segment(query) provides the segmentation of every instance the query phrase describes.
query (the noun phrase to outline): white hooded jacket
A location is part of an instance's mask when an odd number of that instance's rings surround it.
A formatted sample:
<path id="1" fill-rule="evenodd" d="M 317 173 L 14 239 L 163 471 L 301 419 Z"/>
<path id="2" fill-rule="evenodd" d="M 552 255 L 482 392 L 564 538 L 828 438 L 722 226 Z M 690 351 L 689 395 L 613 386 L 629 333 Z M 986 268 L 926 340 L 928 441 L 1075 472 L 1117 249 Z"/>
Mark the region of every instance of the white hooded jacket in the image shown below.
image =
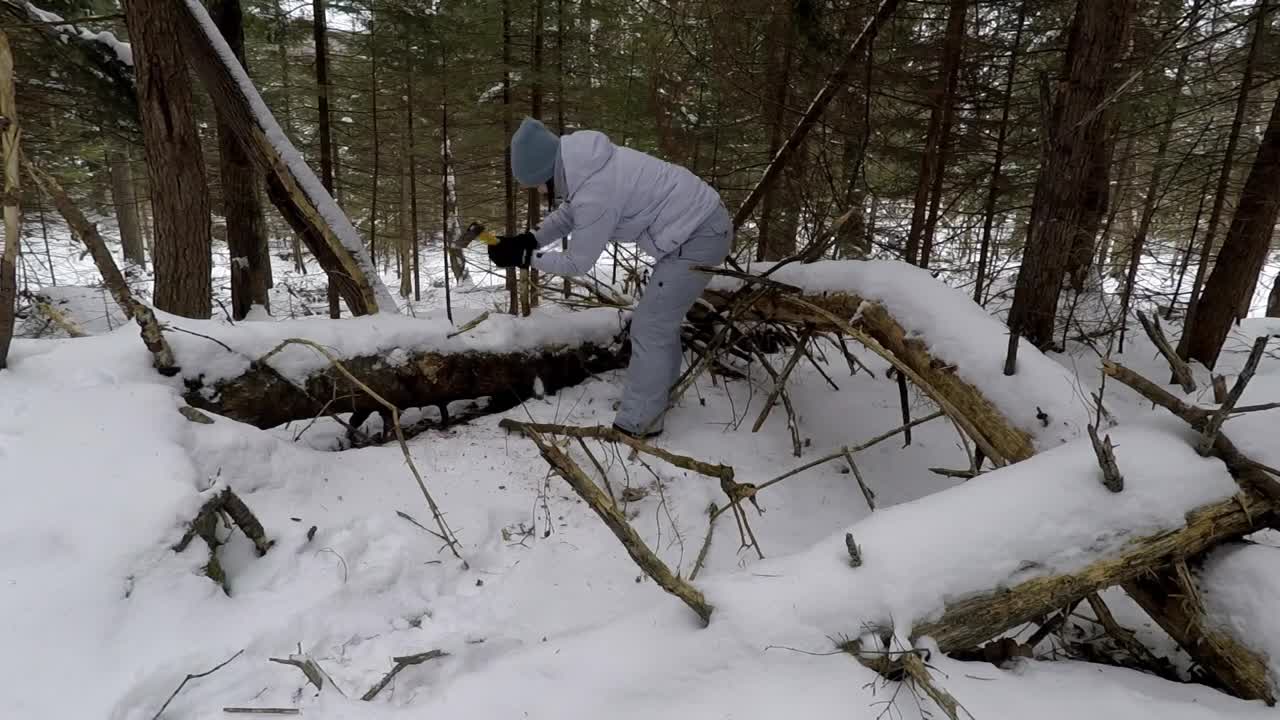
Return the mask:
<path id="1" fill-rule="evenodd" d="M 687 169 L 628 148 L 615 146 L 605 134 L 595 131 L 580 131 L 562 136 L 555 168 L 555 192 L 563 201 L 543 221 L 534 234 L 541 248 L 573 233 L 567 251 L 538 251 L 530 264 L 539 271 L 559 275 L 580 275 L 589 272 L 609 242 L 636 242 L 641 250 L 656 259 L 675 251 L 723 203 L 715 190 Z"/>

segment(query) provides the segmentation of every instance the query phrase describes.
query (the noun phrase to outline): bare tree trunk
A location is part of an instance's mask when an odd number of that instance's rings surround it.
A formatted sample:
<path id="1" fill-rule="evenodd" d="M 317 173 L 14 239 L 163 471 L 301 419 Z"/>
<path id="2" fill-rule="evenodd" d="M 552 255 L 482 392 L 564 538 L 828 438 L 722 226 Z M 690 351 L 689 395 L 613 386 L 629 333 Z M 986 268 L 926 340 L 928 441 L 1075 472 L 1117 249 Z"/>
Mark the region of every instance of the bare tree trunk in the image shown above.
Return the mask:
<path id="1" fill-rule="evenodd" d="M 313 28 L 318 117 L 318 131 L 320 150 L 321 182 L 325 190 L 333 196 L 334 190 L 334 168 L 329 101 L 327 23 L 326 0 L 313 0 Z M 337 286 L 331 274 L 328 280 L 327 293 L 330 317 L 335 319 L 341 317 L 341 311 Z"/>
<path id="2" fill-rule="evenodd" d="M 990 260 L 993 230 L 1009 127 L 1009 120 L 1014 81 L 1021 49 L 1021 41 L 1027 13 L 1027 0 L 1023 0 L 1019 5 L 1014 41 L 1006 70 L 1006 77 L 997 140 L 984 210 L 983 226 L 974 293 L 974 301 L 981 304 L 987 279 L 986 276 Z"/>
<path id="3" fill-rule="evenodd" d="M 145 144 L 155 224 L 154 268 L 155 272 L 154 304 L 160 310 L 187 317 L 210 318 L 212 299 L 212 269 L 209 195 L 202 163 L 191 160 L 203 157 L 199 137 L 192 116 L 192 92 L 186 69 L 186 53 L 181 45 L 179 4 L 166 0 L 128 0 L 124 3 L 135 62 L 139 111 Z"/>
<path id="4" fill-rule="evenodd" d="M 413 294 L 415 301 L 421 301 L 421 282 L 420 261 L 421 253 L 419 228 L 418 224 L 419 216 L 417 202 L 416 165 L 416 147 L 414 127 L 414 86 L 413 82 L 414 68 L 412 50 L 406 40 L 406 62 L 408 67 L 406 104 L 407 116 L 407 133 L 409 180 L 409 198 L 411 241 L 411 257 Z"/>
<path id="5" fill-rule="evenodd" d="M 400 193 L 398 263 L 400 270 L 400 281 L 399 292 L 402 297 L 408 299 L 413 292 L 412 273 L 412 245 L 413 245 L 411 184 L 410 180 L 411 170 L 409 159 L 408 136 L 405 132 L 402 136 L 403 150 L 400 160 Z"/>
<path id="6" fill-rule="evenodd" d="M 1164 167 L 1164 160 L 1172 137 L 1189 56 L 1185 51 L 1179 61 L 1155 156 L 1153 160 L 1142 213 L 1138 229 L 1132 243 L 1129 265 L 1121 303 L 1121 329 L 1118 351 L 1123 353 L 1128 317 L 1138 269 L 1147 238 L 1158 204 Z"/>
<path id="7" fill-rule="evenodd" d="M 531 117 L 542 120 L 543 90 L 543 56 L 545 23 L 544 0 L 533 0 L 534 22 L 532 42 L 531 89 Z M 538 303 L 538 274 L 534 268 L 521 271 L 522 303 L 522 314 L 527 316 Z M 540 223 L 542 213 L 538 189 L 530 189 L 527 194 L 526 229 L 535 229 Z"/>
<path id="8" fill-rule="evenodd" d="M 1104 119 L 1098 108 L 1113 88 L 1114 67 L 1122 57 L 1135 7 L 1134 0 L 1078 0 L 1063 70 L 1049 125 L 1048 155 L 1040 170 L 1035 197 L 1037 208 L 1025 249 L 1009 318 L 1010 330 L 1041 348 L 1052 345 L 1056 311 L 1070 252 L 1084 212 L 1084 190 L 1095 150 L 1086 143 L 1094 127 Z"/>
<path id="9" fill-rule="evenodd" d="M 1073 290 L 1077 292 L 1083 291 L 1096 251 L 1096 240 L 1110 204 L 1110 169 L 1113 159 L 1114 149 L 1112 125 L 1109 111 L 1103 111 L 1099 120 L 1085 141 L 1091 149 L 1079 220 L 1075 235 L 1071 240 L 1072 244 L 1065 270 Z"/>
<path id="10" fill-rule="evenodd" d="M 786 0 L 775 0 L 772 10 L 773 18 L 768 37 L 762 44 L 766 57 L 765 83 L 770 100 L 769 113 L 769 156 L 775 156 L 783 143 L 787 104 L 789 93 L 790 71 L 795 44 L 795 32 L 790 19 L 790 3 Z M 758 226 L 756 260 L 777 260 L 789 255 L 788 249 L 794 251 L 794 238 L 776 237 L 787 233 L 786 229 L 776 227 L 780 202 L 786 190 L 775 183 L 763 192 Z"/>
<path id="11" fill-rule="evenodd" d="M 117 219 L 123 253 L 125 260 L 141 267 L 145 267 L 145 254 L 128 152 L 110 151 L 108 155 L 113 203 Z"/>
<path id="12" fill-rule="evenodd" d="M 448 287 L 450 270 L 456 280 L 460 282 L 469 276 L 462 250 L 455 247 L 454 243 L 461 234 L 461 224 L 458 216 L 456 184 L 452 157 L 449 124 L 448 84 L 445 80 L 448 76 L 447 58 L 442 48 L 441 99 L 441 181 L 442 239 L 443 251 L 449 264 L 445 272 L 446 291 Z"/>
<path id="13" fill-rule="evenodd" d="M 947 24 L 943 56 L 936 85 L 932 94 L 933 99 L 924 152 L 916 191 L 911 224 L 906 243 L 906 261 L 927 268 L 932 250 L 932 232 L 936 224 L 941 191 L 941 183 L 946 164 L 946 152 L 954 110 L 954 99 L 958 85 L 959 69 L 964 37 L 964 24 L 967 7 L 967 0 L 951 0 Z"/>
<path id="14" fill-rule="evenodd" d="M 1228 135 L 1226 152 L 1220 172 L 1207 226 L 1196 274 L 1194 278 L 1182 335 L 1177 349 L 1179 356 L 1186 360 L 1192 359 L 1191 344 L 1193 337 L 1202 334 L 1197 327 L 1202 288 L 1206 277 L 1214 243 L 1229 189 L 1240 134 L 1248 106 L 1249 94 L 1255 73 L 1260 46 L 1266 33 L 1266 17 L 1270 8 L 1270 0 L 1257 0 L 1256 21 L 1244 68 L 1231 127 Z M 1211 342 L 1218 330 L 1210 330 L 1202 339 L 1201 353 L 1211 355 L 1215 360 L 1222 342 Z M 1236 273 L 1244 272 L 1244 268 L 1235 268 Z M 1232 301 L 1239 301 L 1233 296 Z"/>
<path id="15" fill-rule="evenodd" d="M 258 188 L 261 179 L 245 149 L 225 120 L 218 118 L 218 132 L 223 206 L 231 264 L 232 318 L 239 320 L 245 318 L 254 304 L 260 305 L 269 310 L 268 281 L 270 266 L 265 251 L 266 237 Z M 210 12 L 219 30 L 240 63 L 245 66 L 243 19 L 240 0 L 210 0 Z"/>
<path id="16" fill-rule="evenodd" d="M 3 195 L 1 195 L 4 221 L 4 240 L 0 250 L 0 369 L 6 368 L 15 322 L 15 305 L 17 285 L 16 268 L 20 241 L 20 210 L 18 201 L 20 184 L 19 161 L 19 126 L 16 106 L 13 57 L 7 35 L 0 30 L 0 162 L 3 168 Z"/>
<path id="17" fill-rule="evenodd" d="M 1280 94 L 1273 106 L 1268 126 L 1243 189 L 1222 248 L 1204 289 L 1188 346 L 1189 357 L 1213 369 L 1222 346 L 1233 322 L 1242 294 L 1255 286 L 1257 274 L 1249 275 L 1253 268 L 1262 266 L 1270 247 L 1280 205 Z"/>
<path id="18" fill-rule="evenodd" d="M 1277 274 L 1271 291 L 1269 296 L 1266 314 L 1267 317 L 1280 318 L 1280 274 Z"/>
<path id="19" fill-rule="evenodd" d="M 296 135 L 293 125 L 293 113 L 290 92 L 290 63 L 288 55 L 288 14 L 283 6 L 283 0 L 274 0 L 274 13 L 273 22 L 277 41 L 276 52 L 281 79 L 281 113 L 284 129 L 291 141 L 295 141 Z M 295 272 L 302 273 L 306 272 L 301 233 L 293 232 L 291 241 Z"/>
<path id="20" fill-rule="evenodd" d="M 511 25 L 511 0 L 502 0 L 503 50 L 502 54 L 503 70 L 502 80 L 503 110 L 504 171 L 505 229 L 507 236 L 516 235 L 516 192 L 512 173 L 511 154 L 509 144 L 513 131 L 513 115 L 511 89 L 512 48 Z M 514 315 L 520 313 L 520 293 L 518 275 L 515 269 L 509 267 L 506 271 L 506 283 L 509 299 L 508 313 Z"/>
<path id="21" fill-rule="evenodd" d="M 1203 185 L 1199 194 L 1197 207 L 1192 224 L 1192 230 L 1178 267 L 1175 288 L 1164 314 L 1166 319 L 1171 319 L 1176 305 L 1180 296 L 1188 267 L 1190 258 L 1196 247 L 1196 240 L 1200 230 L 1206 196 L 1209 190 L 1210 178 L 1206 175 Z"/>
<path id="22" fill-rule="evenodd" d="M 377 234 L 378 188 L 380 172 L 380 144 L 378 126 L 378 84 L 377 71 L 378 63 L 376 30 L 378 26 L 376 20 L 376 6 L 371 2 L 370 9 L 371 16 L 368 23 L 370 48 L 370 115 L 372 154 L 370 215 L 369 222 L 369 244 L 371 260 L 374 267 L 378 268 L 377 253 Z"/>
<path id="23" fill-rule="evenodd" d="M 1119 158 L 1120 168 L 1113 199 L 1109 201 L 1106 219 L 1103 225 L 1097 256 L 1094 260 L 1098 265 L 1100 273 L 1105 273 L 1118 278 L 1120 274 L 1118 269 L 1128 255 L 1128 248 L 1132 235 L 1130 197 L 1132 193 L 1131 180 L 1135 172 L 1134 146 L 1136 134 L 1130 134 L 1123 147 Z M 1116 221 L 1119 217 L 1120 222 L 1118 226 Z M 1117 161 L 1113 155 L 1112 162 Z"/>

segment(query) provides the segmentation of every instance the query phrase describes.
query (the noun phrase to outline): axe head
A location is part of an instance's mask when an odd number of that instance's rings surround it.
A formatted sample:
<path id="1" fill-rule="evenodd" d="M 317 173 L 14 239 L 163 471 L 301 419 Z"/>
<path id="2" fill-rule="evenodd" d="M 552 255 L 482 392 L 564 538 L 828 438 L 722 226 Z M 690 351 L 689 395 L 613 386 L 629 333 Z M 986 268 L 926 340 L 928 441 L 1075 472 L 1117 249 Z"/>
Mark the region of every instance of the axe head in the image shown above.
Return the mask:
<path id="1" fill-rule="evenodd" d="M 477 222 L 472 222 L 467 227 L 465 231 L 459 236 L 455 242 L 455 247 L 460 248 L 464 248 L 477 238 L 487 234 L 485 226 Z"/>

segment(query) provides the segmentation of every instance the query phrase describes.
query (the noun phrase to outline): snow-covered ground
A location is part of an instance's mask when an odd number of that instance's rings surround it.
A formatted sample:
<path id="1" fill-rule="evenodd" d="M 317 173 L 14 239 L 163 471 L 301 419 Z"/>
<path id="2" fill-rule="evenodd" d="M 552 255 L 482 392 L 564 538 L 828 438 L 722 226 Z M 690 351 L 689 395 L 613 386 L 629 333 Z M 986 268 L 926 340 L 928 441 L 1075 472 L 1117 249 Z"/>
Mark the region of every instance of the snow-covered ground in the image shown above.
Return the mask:
<path id="1" fill-rule="evenodd" d="M 698 585 L 717 608 L 709 627 L 643 576 L 592 512 L 548 469 L 531 443 L 498 429 L 499 415 L 411 439 L 413 459 L 462 542 L 465 565 L 398 511 L 432 527 L 423 499 L 396 445 L 332 452 L 342 428 L 328 419 L 264 431 L 221 418 L 206 426 L 180 416 L 182 383 L 157 376 L 134 328 L 122 327 L 93 289 L 60 294 L 91 338 L 17 340 L 0 383 L 0 631 L 0 718 L 151 720 L 184 678 L 234 659 L 215 673 L 189 681 L 164 712 L 166 718 L 223 718 L 225 707 L 298 708 L 308 718 L 921 718 L 942 713 L 834 650 L 834 641 L 890 619 L 905 627 L 939 611 L 944 600 L 1052 568 L 1073 567 L 1131 533 L 1176 527 L 1186 509 L 1226 497 L 1234 489 L 1218 464 L 1195 455 L 1181 426 L 1112 382 L 1103 398 L 1122 426 L 1111 431 L 1129 488 L 1117 498 L 1089 479 L 1092 456 L 1077 442 L 967 483 L 928 472 L 931 467 L 967 468 L 968 457 L 954 428 L 943 419 L 916 427 L 909 448 L 898 437 L 857 455 L 857 463 L 881 508 L 872 513 L 846 466 L 828 462 L 761 492 L 762 513 L 749 515 L 766 560 L 742 548 L 732 517 L 717 520 Z M 896 386 L 874 355 L 858 353 L 875 374 L 851 376 L 834 348 L 826 347 L 836 391 L 808 364 L 797 368 L 791 391 L 806 449 L 795 459 L 780 407 L 756 434 L 749 428 L 770 388 L 768 380 L 696 385 L 670 417 L 660 444 L 669 450 L 735 466 L 738 481 L 760 483 L 840 446 L 860 443 L 902 423 Z M 932 656 L 937 678 L 975 718 L 1275 718 L 1279 712 L 1196 685 L 1179 685 L 1132 671 L 1071 661 L 1029 660 L 1005 669 Z M 643 463 L 593 444 L 617 491 L 628 486 L 626 512 L 637 531 L 682 577 L 690 575 L 708 532 L 707 506 L 724 498 L 715 482 L 656 462 Z M 1209 608 L 1269 651 L 1280 651 L 1280 622 L 1274 618 L 1276 548 L 1222 549 L 1206 569 Z M 261 559 L 239 531 L 219 550 L 231 595 L 200 573 L 208 554 L 199 539 L 180 554 L 170 549 L 209 493 L 231 486 L 258 515 L 276 545 Z M 504 416 L 587 425 L 610 422 L 621 376 L 608 374 L 508 411 Z M 990 363 L 1004 346 L 970 309 L 952 301 L 928 317 L 900 305 L 909 329 L 951 330 L 943 338 L 974 364 Z M 1055 360 L 1074 384 L 1035 389 L 1068 414 L 1100 385 L 1097 355 L 1075 345 Z M 297 276 L 277 257 L 276 315 L 301 318 L 325 305 L 317 278 Z M 1239 416 L 1225 426 L 1242 448 L 1280 466 L 1275 431 L 1280 410 Z M 187 330 L 243 342 L 255 352 L 286 330 L 216 319 L 181 322 Z M 439 259 L 427 255 L 423 301 L 408 308 L 427 327 L 444 327 Z M 1232 335 L 1220 370 L 1238 370 L 1254 334 L 1280 331 L 1275 322 L 1251 319 Z M 87 285 L 93 277 L 73 246 L 54 241 L 59 286 Z M 1280 401 L 1280 359 L 1268 357 L 1243 403 Z M 466 317 L 503 301 L 495 279 L 451 295 Z M 1120 360 L 1156 379 L 1168 372 L 1139 332 Z M 434 649 L 449 655 L 406 668 L 370 703 L 358 699 L 404 656 Z M 328 674 L 319 693 L 296 668 L 269 661 L 305 653 Z M 1159 633 L 1118 593 L 1105 594 L 1121 621 L 1154 638 Z M 323 319 L 298 319 L 287 332 L 300 335 L 311 322 L 328 343 L 350 342 Z M 843 533 L 853 533 L 867 558 L 863 568 L 848 568 Z M 202 340 L 174 335 L 179 361 L 196 361 Z M 533 323 L 565 328 L 549 307 Z M 38 278 L 42 253 L 27 255 L 28 271 Z M 933 408 L 912 392 L 915 416 Z M 409 320 L 388 319 L 392 336 Z"/>

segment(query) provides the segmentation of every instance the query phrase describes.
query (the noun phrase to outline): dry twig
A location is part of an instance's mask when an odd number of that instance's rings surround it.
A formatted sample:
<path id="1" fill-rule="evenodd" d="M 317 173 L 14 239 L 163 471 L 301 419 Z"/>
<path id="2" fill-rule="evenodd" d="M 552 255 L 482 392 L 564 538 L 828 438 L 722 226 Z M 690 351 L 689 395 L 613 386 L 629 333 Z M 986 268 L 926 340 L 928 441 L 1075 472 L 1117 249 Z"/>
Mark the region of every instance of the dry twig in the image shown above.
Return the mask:
<path id="1" fill-rule="evenodd" d="M 152 718 L 152 720 L 158 720 L 173 700 L 182 690 L 188 682 L 206 677 L 221 669 L 239 657 L 244 651 L 242 648 L 229 658 L 211 669 L 197 674 L 188 674 L 159 709 Z"/>
<path id="2" fill-rule="evenodd" d="M 361 701 L 372 701 L 401 671 L 407 667 L 420 664 L 429 660 L 447 656 L 450 653 L 437 649 L 409 656 L 393 657 L 393 668 L 386 673 L 382 679 L 372 687 L 361 697 Z"/>

